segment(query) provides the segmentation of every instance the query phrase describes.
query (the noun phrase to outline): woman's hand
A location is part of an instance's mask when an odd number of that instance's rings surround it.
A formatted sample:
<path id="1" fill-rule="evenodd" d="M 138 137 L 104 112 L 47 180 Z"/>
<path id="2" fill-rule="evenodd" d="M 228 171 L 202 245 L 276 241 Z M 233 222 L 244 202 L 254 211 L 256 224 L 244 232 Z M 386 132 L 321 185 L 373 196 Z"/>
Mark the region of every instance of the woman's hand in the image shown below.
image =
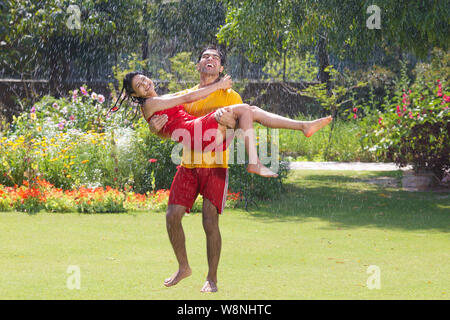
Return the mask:
<path id="1" fill-rule="evenodd" d="M 225 107 L 217 110 L 216 111 L 214 115 L 217 122 L 222 125 L 228 127 L 226 128 L 234 129 L 236 125 L 236 117 L 234 113 L 229 108 Z"/>
<path id="2" fill-rule="evenodd" d="M 156 115 L 152 116 L 148 124 L 149 126 L 150 131 L 155 134 L 158 134 L 159 132 L 164 126 L 167 122 L 168 120 L 168 116 L 165 114 L 161 114 L 163 115 Z"/>
<path id="3" fill-rule="evenodd" d="M 227 75 L 224 76 L 224 77 L 220 79 L 217 83 L 219 89 L 221 89 L 226 90 L 231 88 L 233 83 L 231 76 Z"/>

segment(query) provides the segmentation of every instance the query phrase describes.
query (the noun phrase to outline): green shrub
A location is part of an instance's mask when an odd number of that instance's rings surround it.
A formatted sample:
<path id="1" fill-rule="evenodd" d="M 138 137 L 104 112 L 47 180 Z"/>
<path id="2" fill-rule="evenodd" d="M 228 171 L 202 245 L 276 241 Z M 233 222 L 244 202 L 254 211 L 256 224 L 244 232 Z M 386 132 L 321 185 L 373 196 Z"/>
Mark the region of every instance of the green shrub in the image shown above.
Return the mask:
<path id="1" fill-rule="evenodd" d="M 415 71 L 417 77 L 409 87 L 407 81 L 403 81 L 404 86 L 398 88 L 394 97 L 386 107 L 386 111 L 379 114 L 378 125 L 373 134 L 381 138 L 375 147 L 379 153 L 385 154 L 388 158 L 401 166 L 412 164 L 415 171 L 429 170 L 435 173 L 438 178 L 442 178 L 445 171 L 450 169 L 450 114 L 449 110 L 450 102 L 448 83 L 448 74 L 442 74 L 442 69 L 448 70 L 450 65 L 450 52 L 445 55 L 439 55 L 435 56 L 431 65 L 420 64 Z"/>

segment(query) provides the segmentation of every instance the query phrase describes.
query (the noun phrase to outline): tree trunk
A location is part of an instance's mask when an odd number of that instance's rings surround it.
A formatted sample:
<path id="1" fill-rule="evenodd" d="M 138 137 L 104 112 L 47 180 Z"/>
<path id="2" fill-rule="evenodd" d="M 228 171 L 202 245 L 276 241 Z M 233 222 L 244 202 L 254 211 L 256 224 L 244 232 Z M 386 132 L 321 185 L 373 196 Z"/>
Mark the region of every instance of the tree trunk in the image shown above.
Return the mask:
<path id="1" fill-rule="evenodd" d="M 327 41 L 326 36 L 319 35 L 318 48 L 318 53 L 319 71 L 319 75 L 318 75 L 320 83 L 327 83 L 327 87 L 329 87 L 330 76 L 328 72 L 324 71 L 329 65 L 329 60 L 327 48 Z"/>

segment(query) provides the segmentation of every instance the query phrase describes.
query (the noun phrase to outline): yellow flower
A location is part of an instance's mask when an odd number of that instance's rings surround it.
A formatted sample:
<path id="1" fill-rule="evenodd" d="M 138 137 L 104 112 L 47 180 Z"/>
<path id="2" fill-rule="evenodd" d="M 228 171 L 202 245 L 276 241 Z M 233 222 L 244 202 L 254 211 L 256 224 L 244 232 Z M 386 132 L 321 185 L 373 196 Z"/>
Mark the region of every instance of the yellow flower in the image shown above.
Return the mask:
<path id="1" fill-rule="evenodd" d="M 30 116 L 31 120 L 36 120 L 36 114 L 35 113 L 31 113 Z"/>
<path id="2" fill-rule="evenodd" d="M 80 162 L 83 164 L 84 164 L 90 161 L 88 160 L 84 160 Z"/>

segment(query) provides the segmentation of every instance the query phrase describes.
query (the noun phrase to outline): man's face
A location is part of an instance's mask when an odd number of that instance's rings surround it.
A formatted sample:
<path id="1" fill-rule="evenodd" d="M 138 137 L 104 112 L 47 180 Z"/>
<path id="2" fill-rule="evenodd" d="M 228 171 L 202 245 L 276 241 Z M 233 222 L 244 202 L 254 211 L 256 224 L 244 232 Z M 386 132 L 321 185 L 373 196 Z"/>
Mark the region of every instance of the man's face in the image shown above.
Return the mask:
<path id="1" fill-rule="evenodd" d="M 201 73 L 211 75 L 215 75 L 218 77 L 221 72 L 222 72 L 224 68 L 221 64 L 221 60 L 219 54 L 216 50 L 212 49 L 207 49 L 209 50 L 204 51 L 197 65 L 197 70 Z"/>

